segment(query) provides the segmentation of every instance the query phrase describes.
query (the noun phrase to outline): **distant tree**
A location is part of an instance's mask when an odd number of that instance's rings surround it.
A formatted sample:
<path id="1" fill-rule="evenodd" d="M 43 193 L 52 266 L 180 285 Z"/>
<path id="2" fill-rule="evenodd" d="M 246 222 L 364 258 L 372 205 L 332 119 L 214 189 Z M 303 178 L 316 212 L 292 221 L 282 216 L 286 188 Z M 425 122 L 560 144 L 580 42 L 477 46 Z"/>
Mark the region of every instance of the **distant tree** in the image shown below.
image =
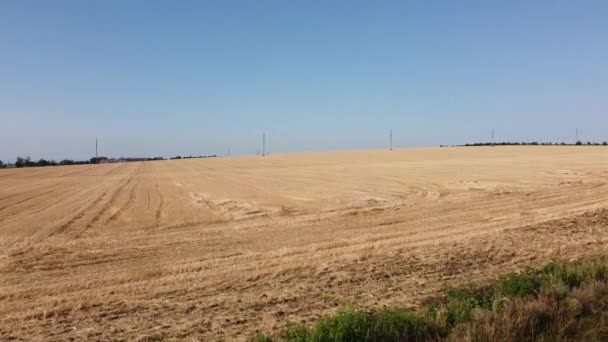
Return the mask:
<path id="1" fill-rule="evenodd" d="M 580 140 L 576 142 L 576 145 L 582 145 L 583 144 Z"/>
<path id="2" fill-rule="evenodd" d="M 0 160 L 0 168 L 4 168 L 5 167 L 4 163 Z"/>
<path id="3" fill-rule="evenodd" d="M 46 160 L 42 158 L 37 162 L 36 161 L 35 166 L 43 167 L 47 166 L 51 166 L 57 164 L 53 161 Z"/>
<path id="4" fill-rule="evenodd" d="M 16 158 L 15 167 L 19 168 L 32 166 L 33 163 L 31 162 L 30 157 L 23 158 L 19 156 Z"/>
<path id="5" fill-rule="evenodd" d="M 90 164 L 97 164 L 102 161 L 109 159 L 106 157 L 92 157 L 89 161 Z"/>
<path id="6" fill-rule="evenodd" d="M 602 144 L 602 145 L 607 146 L 608 144 L 607 140 L 606 142 L 605 140 Z"/>

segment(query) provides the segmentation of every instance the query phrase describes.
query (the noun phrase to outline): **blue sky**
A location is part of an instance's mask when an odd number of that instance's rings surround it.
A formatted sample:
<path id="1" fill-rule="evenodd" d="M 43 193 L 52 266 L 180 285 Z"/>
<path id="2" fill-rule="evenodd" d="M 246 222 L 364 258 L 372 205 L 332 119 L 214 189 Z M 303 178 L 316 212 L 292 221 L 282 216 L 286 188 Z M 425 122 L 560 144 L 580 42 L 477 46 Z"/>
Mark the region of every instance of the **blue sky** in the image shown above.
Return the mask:
<path id="1" fill-rule="evenodd" d="M 259 147 L 260 133 L 266 130 L 270 152 L 385 147 L 389 128 L 393 128 L 395 146 L 422 146 L 487 141 L 494 126 L 497 140 L 573 141 L 576 126 L 583 140 L 608 140 L 608 1 L 163 1 L 0 1 L 0 159 L 5 160 L 27 155 L 33 158 L 89 158 L 94 152 L 94 138 L 99 137 L 101 154 L 112 156 L 157 156 L 213 154 L 254 154 Z"/>

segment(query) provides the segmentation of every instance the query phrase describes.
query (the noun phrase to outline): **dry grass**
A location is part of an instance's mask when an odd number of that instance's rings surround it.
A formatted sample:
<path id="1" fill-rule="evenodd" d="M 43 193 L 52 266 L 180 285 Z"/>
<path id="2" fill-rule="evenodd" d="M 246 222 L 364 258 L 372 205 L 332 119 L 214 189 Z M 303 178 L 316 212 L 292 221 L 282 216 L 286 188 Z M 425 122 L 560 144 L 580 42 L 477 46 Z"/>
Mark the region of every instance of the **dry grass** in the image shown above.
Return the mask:
<path id="1" fill-rule="evenodd" d="M 0 171 L 0 338 L 43 339 L 49 340 L 130 338 L 249 339 L 256 330 L 277 331 L 285 320 L 309 322 L 347 302 L 371 308 L 387 304 L 410 308 L 445 285 L 492 278 L 495 274 L 545 262 L 547 257 L 569 258 L 601 254 L 608 244 L 607 211 L 608 158 L 604 147 L 474 147 L 457 148 L 288 154 L 263 157 L 239 157 Z"/>

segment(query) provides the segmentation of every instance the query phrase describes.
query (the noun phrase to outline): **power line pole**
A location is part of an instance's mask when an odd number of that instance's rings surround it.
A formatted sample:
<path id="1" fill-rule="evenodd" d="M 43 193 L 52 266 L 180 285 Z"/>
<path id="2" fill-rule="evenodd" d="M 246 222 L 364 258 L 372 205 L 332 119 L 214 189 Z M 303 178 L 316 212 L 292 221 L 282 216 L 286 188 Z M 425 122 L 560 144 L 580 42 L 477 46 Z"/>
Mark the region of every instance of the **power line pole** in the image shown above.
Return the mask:
<path id="1" fill-rule="evenodd" d="M 96 136 L 96 143 L 95 150 L 96 148 L 95 156 L 95 160 L 97 164 L 98 162 L 98 140 Z"/>
<path id="2" fill-rule="evenodd" d="M 494 138 L 495 134 L 494 133 L 494 128 L 492 128 L 491 133 L 491 139 L 492 145 L 493 147 L 495 143 Z"/>
<path id="3" fill-rule="evenodd" d="M 578 136 L 578 128 L 576 128 L 575 133 L 575 144 L 579 141 Z"/>
<path id="4" fill-rule="evenodd" d="M 262 135 L 262 156 L 265 156 L 265 132 L 263 132 Z"/>
<path id="5" fill-rule="evenodd" d="M 389 150 L 392 150 L 393 148 L 393 143 L 392 141 L 393 137 L 392 133 L 392 129 L 390 129 L 389 134 Z"/>

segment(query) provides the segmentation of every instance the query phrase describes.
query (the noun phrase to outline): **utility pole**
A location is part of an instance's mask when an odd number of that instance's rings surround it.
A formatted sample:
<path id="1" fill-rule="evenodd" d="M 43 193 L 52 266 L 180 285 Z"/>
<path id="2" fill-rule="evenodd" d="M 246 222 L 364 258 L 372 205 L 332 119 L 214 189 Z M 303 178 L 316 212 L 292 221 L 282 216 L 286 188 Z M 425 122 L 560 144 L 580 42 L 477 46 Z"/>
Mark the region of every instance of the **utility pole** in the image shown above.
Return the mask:
<path id="1" fill-rule="evenodd" d="M 492 145 L 493 147 L 495 143 L 494 138 L 494 128 L 492 128 L 491 133 L 491 137 Z"/>
<path id="2" fill-rule="evenodd" d="M 265 156 L 265 132 L 263 132 L 262 135 L 262 156 Z"/>
<path id="3" fill-rule="evenodd" d="M 95 160 L 97 164 L 98 162 L 98 140 L 96 136 L 96 143 L 95 150 L 96 148 L 95 156 Z"/>
<path id="4" fill-rule="evenodd" d="M 389 150 L 392 150 L 393 148 L 393 144 L 392 140 L 393 136 L 392 133 L 392 129 L 390 129 L 389 134 Z"/>
<path id="5" fill-rule="evenodd" d="M 578 136 L 578 128 L 576 128 L 575 133 L 575 144 L 579 141 Z"/>

